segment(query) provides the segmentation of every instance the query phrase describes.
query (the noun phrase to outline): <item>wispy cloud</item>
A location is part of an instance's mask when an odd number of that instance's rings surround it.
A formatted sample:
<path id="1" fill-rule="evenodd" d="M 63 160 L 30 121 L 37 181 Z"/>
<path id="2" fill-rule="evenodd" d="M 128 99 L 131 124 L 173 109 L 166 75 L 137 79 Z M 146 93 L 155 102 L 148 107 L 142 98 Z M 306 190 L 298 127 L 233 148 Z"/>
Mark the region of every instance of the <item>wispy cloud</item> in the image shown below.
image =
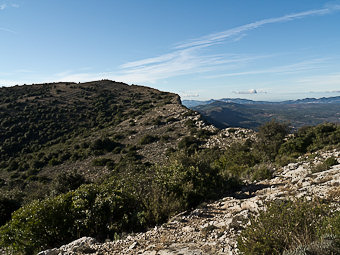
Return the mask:
<path id="1" fill-rule="evenodd" d="M 20 7 L 19 5 L 15 3 L 1 2 L 0 5 L 0 11 L 2 11 L 6 9 L 11 7 L 15 8 L 19 8 Z M 15 34 L 16 32 L 10 29 L 4 27 L 0 27 L 0 31 L 7 32 Z"/>
<path id="2" fill-rule="evenodd" d="M 10 29 L 2 27 L 0 27 L 0 31 L 8 32 L 11 33 L 15 34 L 16 32 Z"/>
<path id="3" fill-rule="evenodd" d="M 330 74 L 318 75 L 301 78 L 295 81 L 297 84 L 310 87 L 319 87 L 322 89 L 325 87 L 331 88 L 333 87 L 336 91 L 340 86 L 340 73 L 332 73 Z"/>
<path id="4" fill-rule="evenodd" d="M 189 74 L 206 72 L 216 70 L 216 68 L 222 65 L 231 65 L 235 66 L 239 64 L 246 63 L 266 56 L 248 56 L 233 54 L 223 54 L 207 55 L 201 54 L 201 47 L 193 47 L 185 49 L 177 50 L 171 53 L 152 58 L 148 58 L 143 60 L 127 63 L 121 66 L 121 71 L 118 77 L 124 80 L 143 82 L 148 82 L 153 83 L 158 80 L 175 76 Z"/>
<path id="5" fill-rule="evenodd" d="M 33 71 L 28 69 L 16 69 L 18 70 L 14 70 L 10 72 L 0 72 L 0 75 L 3 76 L 17 76 L 24 73 L 33 73 Z"/>
<path id="6" fill-rule="evenodd" d="M 12 3 L 9 1 L 4 1 L 0 2 L 0 11 L 4 10 L 11 7 L 15 8 L 19 8 L 20 6 L 20 5 L 16 3 Z"/>
<path id="7" fill-rule="evenodd" d="M 274 18 L 265 19 L 254 22 L 217 33 L 210 34 L 199 38 L 193 39 L 188 42 L 182 43 L 177 45 L 176 48 L 180 49 L 185 48 L 202 45 L 207 45 L 223 41 L 230 37 L 239 36 L 239 34 L 243 34 L 246 32 L 263 26 L 269 24 L 284 22 L 290 21 L 307 17 L 309 16 L 322 15 L 328 14 L 334 11 L 340 10 L 340 5 L 327 5 L 329 6 L 321 9 L 312 10 L 291 14 L 280 17 Z"/>
<path id="8" fill-rule="evenodd" d="M 316 58 L 318 59 L 313 59 L 287 65 L 278 66 L 270 68 L 253 70 L 241 72 L 231 72 L 222 74 L 205 76 L 205 78 L 216 78 L 227 77 L 240 76 L 249 75 L 268 74 L 272 73 L 273 74 L 278 74 L 298 73 L 300 72 L 313 70 L 322 68 L 321 67 L 320 63 L 321 64 L 325 63 L 328 59 L 329 58 Z"/>
<path id="9" fill-rule="evenodd" d="M 327 94 L 325 93 L 334 94 L 340 94 L 340 90 L 328 90 L 324 91 L 311 91 L 308 93 L 316 93 L 321 94 L 319 93 L 324 93 Z"/>
<path id="10" fill-rule="evenodd" d="M 140 82 L 149 82 L 153 83 L 161 79 L 167 78 L 180 75 L 199 73 L 219 70 L 222 66 L 228 66 L 244 63 L 251 61 L 249 57 L 242 56 L 218 55 L 206 55 L 205 49 L 222 43 L 229 38 L 236 42 L 246 36 L 246 32 L 268 24 L 272 24 L 281 22 L 285 22 L 317 15 L 325 15 L 335 11 L 340 10 L 340 5 L 330 5 L 320 9 L 307 11 L 285 15 L 280 17 L 265 19 L 254 22 L 217 33 L 211 34 L 191 40 L 187 42 L 177 44 L 172 52 L 154 57 L 126 63 L 122 65 L 120 75 L 117 77 L 125 81 Z M 224 77 L 240 75 L 271 73 L 279 72 L 282 73 L 297 72 L 318 67 L 313 63 L 306 61 L 306 63 L 300 63 L 263 70 L 259 70 L 243 72 L 225 73 L 214 76 Z"/>
<path id="11" fill-rule="evenodd" d="M 270 24 L 286 22 L 309 17 L 310 16 L 317 16 L 326 15 L 340 10 L 340 5 L 329 5 L 323 8 L 285 15 L 280 17 L 264 19 L 216 33 L 211 34 L 184 42 L 176 44 L 169 52 L 161 55 L 142 59 L 125 63 L 120 66 L 118 70 L 110 72 L 94 73 L 82 71 L 65 73 L 54 76 L 57 80 L 84 81 L 102 79 L 111 79 L 131 83 L 154 83 L 160 80 L 181 75 L 196 74 L 200 74 L 214 72 L 214 75 L 204 77 L 211 78 L 261 74 L 274 73 L 283 74 L 307 71 L 318 69 L 327 59 L 313 59 L 285 65 L 268 68 L 243 71 L 245 70 L 240 68 L 246 66 L 260 58 L 269 57 L 267 56 L 251 56 L 244 54 L 209 54 L 208 48 L 217 46 L 223 43 L 228 39 L 236 43 L 243 38 L 247 36 L 247 32 L 261 27 Z"/>

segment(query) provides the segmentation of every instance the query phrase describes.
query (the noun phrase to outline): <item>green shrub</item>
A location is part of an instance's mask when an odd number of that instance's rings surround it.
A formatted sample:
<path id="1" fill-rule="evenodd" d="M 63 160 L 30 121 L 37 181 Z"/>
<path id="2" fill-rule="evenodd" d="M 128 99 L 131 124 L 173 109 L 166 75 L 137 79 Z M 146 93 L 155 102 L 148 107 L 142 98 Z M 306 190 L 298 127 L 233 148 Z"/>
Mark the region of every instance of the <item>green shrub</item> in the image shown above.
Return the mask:
<path id="1" fill-rule="evenodd" d="M 197 136 L 202 139 L 206 139 L 210 137 L 212 134 L 213 136 L 213 132 L 212 132 L 208 130 L 203 129 L 199 129 L 198 133 L 197 131 Z"/>
<path id="2" fill-rule="evenodd" d="M 125 185 L 130 182 L 138 191 L 133 192 L 141 195 L 139 199 L 143 202 L 145 219 L 148 224 L 160 224 L 176 213 L 192 208 L 197 205 L 206 200 L 217 198 L 227 192 L 235 189 L 239 184 L 230 178 L 223 178 L 219 172 L 219 169 L 214 167 L 212 163 L 218 158 L 219 154 L 215 151 L 202 151 L 191 154 L 184 151 L 175 153 L 171 156 L 168 164 L 149 167 L 143 175 L 139 169 L 137 175 L 141 177 L 136 177 L 136 173 L 127 175 L 132 179 L 124 180 Z"/>
<path id="3" fill-rule="evenodd" d="M 142 145 L 144 145 L 152 143 L 157 141 L 160 139 L 156 136 L 150 135 L 146 135 L 142 137 L 139 142 Z"/>
<path id="4" fill-rule="evenodd" d="M 93 160 L 92 163 L 93 166 L 105 166 L 108 162 L 112 161 L 111 159 L 105 158 L 97 158 Z"/>
<path id="5" fill-rule="evenodd" d="M 53 185 L 54 187 L 54 191 L 58 194 L 65 193 L 69 191 L 74 190 L 81 186 L 81 185 L 86 183 L 84 176 L 76 172 L 61 172 L 56 178 Z"/>
<path id="6" fill-rule="evenodd" d="M 51 159 L 50 159 L 48 163 L 50 166 L 54 166 L 60 164 L 61 163 L 58 159 L 54 158 L 53 158 Z"/>
<path id="7" fill-rule="evenodd" d="M 261 152 L 266 159 L 271 160 L 275 159 L 276 156 L 281 146 L 284 142 L 285 137 L 289 133 L 289 129 L 288 124 L 284 123 L 281 123 L 275 120 L 271 120 L 271 121 L 266 123 L 259 127 L 257 144 L 256 145 L 257 149 Z"/>
<path id="8" fill-rule="evenodd" d="M 168 135 L 162 135 L 160 139 L 161 142 L 164 143 L 165 143 L 171 139 L 172 138 Z"/>
<path id="9" fill-rule="evenodd" d="M 197 128 L 194 120 L 190 119 L 188 119 L 185 123 L 186 126 L 190 128 Z"/>
<path id="10" fill-rule="evenodd" d="M 233 128 L 229 128 L 227 129 L 229 133 L 234 133 L 238 130 L 234 128 Z"/>
<path id="11" fill-rule="evenodd" d="M 152 124 L 158 126 L 164 125 L 165 124 L 162 120 L 162 116 L 158 116 L 152 120 L 151 123 Z"/>
<path id="12" fill-rule="evenodd" d="M 340 254 L 340 212 L 338 211 L 332 215 L 323 219 L 321 226 L 319 230 L 319 238 L 315 241 L 308 244 L 303 244 L 298 246 L 297 248 L 288 250 L 283 253 L 283 255 L 327 255 Z"/>
<path id="13" fill-rule="evenodd" d="M 293 137 L 289 139 L 284 143 L 281 146 L 279 150 L 279 155 L 285 155 L 297 157 L 302 154 L 308 152 L 313 152 L 317 150 L 322 149 L 328 146 L 332 146 L 340 144 L 340 125 L 329 123 L 325 123 L 312 127 L 303 127 L 299 129 L 297 133 Z"/>
<path id="14" fill-rule="evenodd" d="M 252 182 L 253 181 L 259 181 L 267 179 L 271 179 L 273 175 L 273 171 L 271 170 L 271 166 L 264 164 L 260 164 L 253 168 L 251 173 L 250 173 Z"/>
<path id="15" fill-rule="evenodd" d="M 47 247 L 51 247 L 56 244 L 58 245 L 65 241 L 69 241 L 74 235 L 72 231 L 73 218 L 69 209 L 71 206 L 71 199 L 70 194 L 66 195 L 63 195 L 56 198 L 50 198 L 43 201 L 35 201 L 28 206 L 24 206 L 14 213 L 10 222 L 0 228 L 0 243 L 2 247 L 8 247 L 14 253 L 32 254 L 39 249 Z"/>
<path id="16" fill-rule="evenodd" d="M 315 173 L 325 171 L 331 168 L 331 166 L 338 164 L 338 162 L 336 158 L 332 156 L 332 157 L 327 158 L 324 162 L 320 163 L 316 164 L 318 165 L 313 166 L 311 170 L 312 170 L 312 173 Z"/>
<path id="17" fill-rule="evenodd" d="M 296 158 L 293 156 L 281 155 L 276 157 L 275 162 L 276 163 L 280 166 L 285 166 L 289 164 L 290 163 L 294 163 L 296 162 Z"/>
<path id="18" fill-rule="evenodd" d="M 256 165 L 259 161 L 254 154 L 251 148 L 244 144 L 240 143 L 233 143 L 224 153 L 219 159 L 215 161 L 215 165 L 219 168 L 222 174 L 225 178 L 230 177 L 238 179 L 247 178 L 252 171 L 251 169 Z"/>
<path id="19" fill-rule="evenodd" d="M 178 119 L 174 117 L 169 117 L 166 121 L 167 123 L 171 122 L 175 122 L 179 120 Z"/>
<path id="20" fill-rule="evenodd" d="M 251 218 L 251 224 L 244 229 L 238 239 L 238 246 L 242 254 L 256 255 L 257 254 L 282 254 L 283 251 L 293 249 L 302 244 L 308 244 L 320 238 L 320 226 L 323 220 L 327 218 L 330 214 L 330 210 L 329 207 L 316 201 L 294 200 L 296 201 L 277 201 L 270 204 L 266 210 L 261 212 L 257 218 Z"/>
<path id="21" fill-rule="evenodd" d="M 91 149 L 95 151 L 101 151 L 110 152 L 114 150 L 116 148 L 121 146 L 120 144 L 114 141 L 109 138 L 99 138 L 94 141 L 91 146 Z"/>
<path id="22" fill-rule="evenodd" d="M 196 138 L 193 136 L 187 136 L 183 138 L 182 138 L 180 142 L 178 144 L 178 148 L 184 150 L 186 150 L 188 152 L 193 153 L 199 149 L 199 145 L 200 141 Z"/>
<path id="23" fill-rule="evenodd" d="M 322 225 L 321 232 L 321 233 L 325 233 L 329 235 L 335 236 L 338 240 L 340 242 L 340 211 L 336 211 L 331 217 L 325 219 Z M 338 243 L 340 249 L 340 243 L 339 244 Z"/>
<path id="24" fill-rule="evenodd" d="M 329 167 L 339 164 L 337 159 L 333 156 L 332 156 L 328 158 L 323 162 L 328 166 Z"/>
<path id="25" fill-rule="evenodd" d="M 128 231 L 133 228 L 137 230 L 140 229 L 140 225 L 137 213 L 139 209 L 138 204 L 131 196 L 116 189 L 114 184 L 110 184 L 103 185 L 84 185 L 75 191 L 60 195 L 56 197 L 52 197 L 39 201 L 35 201 L 21 208 L 14 213 L 10 222 L 0 228 L 0 246 L 6 248 L 9 253 L 20 254 L 32 254 L 44 249 L 55 247 L 85 235 L 95 237 L 102 241 L 108 235 L 113 237 L 116 232 Z"/>

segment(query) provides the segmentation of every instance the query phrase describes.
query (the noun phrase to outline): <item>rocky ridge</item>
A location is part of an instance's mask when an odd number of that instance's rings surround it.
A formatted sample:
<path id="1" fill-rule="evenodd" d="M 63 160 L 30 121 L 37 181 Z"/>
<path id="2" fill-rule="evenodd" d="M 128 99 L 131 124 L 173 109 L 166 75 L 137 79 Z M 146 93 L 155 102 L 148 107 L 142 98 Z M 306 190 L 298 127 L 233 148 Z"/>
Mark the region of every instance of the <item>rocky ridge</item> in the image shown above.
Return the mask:
<path id="1" fill-rule="evenodd" d="M 240 128 L 226 128 L 221 130 L 216 134 L 210 137 L 204 146 L 204 147 L 208 148 L 212 148 L 216 147 L 223 148 L 229 147 L 233 142 L 243 142 L 247 140 L 248 139 L 252 141 L 255 141 L 257 136 L 255 131 L 250 129 Z"/>
<path id="2" fill-rule="evenodd" d="M 275 175 L 272 179 L 250 184 L 244 187 L 242 191 L 225 197 L 217 201 L 207 204 L 203 204 L 198 208 L 192 211 L 183 212 L 170 219 L 167 223 L 156 227 L 144 233 L 130 234 L 117 241 L 108 240 L 104 243 L 98 243 L 92 238 L 84 237 L 62 247 L 40 252 L 39 255 L 76 254 L 132 254 L 155 255 L 172 255 L 176 254 L 189 255 L 218 254 L 238 254 L 236 239 L 240 232 L 249 222 L 251 216 L 256 214 L 263 209 L 266 202 L 295 197 L 303 197 L 310 199 L 316 196 L 330 199 L 335 203 L 340 203 L 339 198 L 332 195 L 340 189 L 340 164 L 336 165 L 325 171 L 312 173 L 313 167 L 331 156 L 335 157 L 340 162 L 340 151 L 333 150 L 320 152 L 299 158 L 296 163 L 291 163 L 280 169 L 275 170 Z"/>

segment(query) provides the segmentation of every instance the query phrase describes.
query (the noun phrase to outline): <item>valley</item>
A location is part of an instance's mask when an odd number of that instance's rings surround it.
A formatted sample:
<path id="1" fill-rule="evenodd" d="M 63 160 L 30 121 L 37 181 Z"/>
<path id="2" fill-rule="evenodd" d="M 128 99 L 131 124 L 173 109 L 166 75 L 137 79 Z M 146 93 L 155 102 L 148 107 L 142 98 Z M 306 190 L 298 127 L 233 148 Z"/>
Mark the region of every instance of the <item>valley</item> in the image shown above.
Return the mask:
<path id="1" fill-rule="evenodd" d="M 314 126 L 325 122 L 340 123 L 340 97 L 332 97 L 334 98 L 309 99 L 286 101 L 275 103 L 271 102 L 236 99 L 224 99 L 212 101 L 200 102 L 191 101 L 184 102 L 188 107 L 200 113 L 207 121 L 220 128 L 233 127 L 239 127 L 251 129 L 258 129 L 258 127 L 272 119 L 288 123 L 295 130 L 304 126 Z"/>

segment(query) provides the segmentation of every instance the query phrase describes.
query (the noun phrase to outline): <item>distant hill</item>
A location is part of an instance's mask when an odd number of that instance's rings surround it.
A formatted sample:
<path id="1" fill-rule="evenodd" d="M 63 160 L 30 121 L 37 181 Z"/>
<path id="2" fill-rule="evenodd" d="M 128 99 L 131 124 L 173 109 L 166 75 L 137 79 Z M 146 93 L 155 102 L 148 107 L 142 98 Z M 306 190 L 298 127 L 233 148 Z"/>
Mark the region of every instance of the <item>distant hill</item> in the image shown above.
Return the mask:
<path id="1" fill-rule="evenodd" d="M 216 99 L 218 100 L 211 99 L 206 101 L 192 100 L 184 100 L 183 99 L 182 104 L 189 108 L 191 108 L 200 105 L 204 105 L 212 103 L 217 101 L 222 102 L 230 103 L 245 104 L 267 104 L 276 105 L 297 104 L 340 104 L 340 96 L 339 96 L 334 97 L 312 98 L 299 99 L 297 100 L 289 100 L 277 102 L 265 101 L 256 101 L 247 99 L 237 98 L 228 98 Z"/>
<path id="2" fill-rule="evenodd" d="M 238 99 L 223 99 L 206 104 L 190 107 L 192 109 L 200 113 L 205 119 L 219 128 L 234 127 L 240 127 L 253 129 L 257 129 L 260 125 L 273 119 L 290 123 L 293 128 L 297 128 L 308 125 L 315 125 L 325 122 L 340 123 L 340 97 L 331 97 L 333 98 L 310 99 L 294 100 L 277 103 L 260 101 L 260 102 L 250 100 Z"/>

